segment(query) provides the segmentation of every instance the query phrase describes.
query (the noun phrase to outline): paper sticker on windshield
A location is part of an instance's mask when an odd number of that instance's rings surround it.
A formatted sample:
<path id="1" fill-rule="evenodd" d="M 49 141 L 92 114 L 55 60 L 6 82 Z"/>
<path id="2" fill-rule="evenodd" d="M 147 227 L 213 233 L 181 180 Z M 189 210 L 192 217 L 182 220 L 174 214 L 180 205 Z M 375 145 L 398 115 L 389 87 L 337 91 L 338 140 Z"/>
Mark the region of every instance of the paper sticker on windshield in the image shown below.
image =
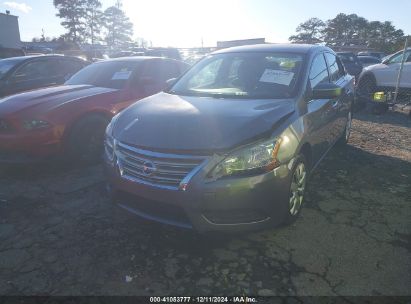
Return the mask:
<path id="1" fill-rule="evenodd" d="M 260 79 L 260 82 L 270 83 L 274 83 L 289 86 L 294 76 L 294 73 L 287 71 L 278 70 L 266 69 Z"/>
<path id="2" fill-rule="evenodd" d="M 114 73 L 114 74 L 112 78 L 112 80 L 128 80 L 132 72 L 133 71 L 121 71 Z"/>

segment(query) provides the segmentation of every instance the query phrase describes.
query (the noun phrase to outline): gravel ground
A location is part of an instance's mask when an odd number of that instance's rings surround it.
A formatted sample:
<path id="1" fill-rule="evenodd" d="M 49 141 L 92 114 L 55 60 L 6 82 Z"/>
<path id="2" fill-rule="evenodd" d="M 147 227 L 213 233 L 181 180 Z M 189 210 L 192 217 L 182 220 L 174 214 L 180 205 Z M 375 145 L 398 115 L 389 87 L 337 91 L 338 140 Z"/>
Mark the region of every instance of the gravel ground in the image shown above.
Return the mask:
<path id="1" fill-rule="evenodd" d="M 141 220 L 111 204 L 104 190 L 104 179 L 101 166 L 94 166 L 82 169 L 59 165 L 41 169 L 34 167 L 24 169 L 3 168 L 0 174 L 0 295 L 239 295 L 243 294 L 254 295 L 411 295 L 411 204 L 411 119 L 395 112 L 379 117 L 360 113 L 354 121 L 352 136 L 348 147 L 341 150 L 334 149 L 326 158 L 311 178 L 305 207 L 299 220 L 291 226 L 226 238 L 203 237 L 191 232 Z"/>

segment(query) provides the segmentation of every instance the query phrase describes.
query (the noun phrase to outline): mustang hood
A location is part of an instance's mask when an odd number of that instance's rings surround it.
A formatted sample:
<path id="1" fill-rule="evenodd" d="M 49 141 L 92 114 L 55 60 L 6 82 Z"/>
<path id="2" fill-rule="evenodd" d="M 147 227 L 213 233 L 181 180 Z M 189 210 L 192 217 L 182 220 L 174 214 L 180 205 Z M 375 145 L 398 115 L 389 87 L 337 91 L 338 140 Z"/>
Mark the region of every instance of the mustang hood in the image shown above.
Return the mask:
<path id="1" fill-rule="evenodd" d="M 0 114 L 1 116 L 19 112 L 25 110 L 39 106 L 41 107 L 41 111 L 46 111 L 49 109 L 74 100 L 87 98 L 98 95 L 117 92 L 118 90 L 87 85 L 63 85 L 54 87 L 36 90 L 9 96 L 2 99 L 0 99 Z"/>
<path id="2" fill-rule="evenodd" d="M 210 151 L 226 150 L 261 137 L 270 135 L 274 128 L 294 112 L 294 101 L 286 99 L 278 100 L 219 99 L 215 98 L 177 96 L 164 93 L 160 93 L 136 103 L 120 114 L 114 126 L 113 134 L 116 139 L 123 143 L 154 150 L 166 150 Z"/>

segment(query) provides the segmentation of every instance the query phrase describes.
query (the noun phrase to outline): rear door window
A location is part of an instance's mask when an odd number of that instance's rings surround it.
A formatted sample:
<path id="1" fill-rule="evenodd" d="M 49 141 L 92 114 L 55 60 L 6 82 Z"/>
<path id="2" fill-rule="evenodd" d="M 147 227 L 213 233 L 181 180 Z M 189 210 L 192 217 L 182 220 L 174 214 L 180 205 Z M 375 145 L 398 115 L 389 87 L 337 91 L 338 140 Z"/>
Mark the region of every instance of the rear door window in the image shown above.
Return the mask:
<path id="1" fill-rule="evenodd" d="M 14 73 L 13 78 L 17 81 L 22 81 L 38 79 L 46 78 L 50 77 L 55 74 L 57 74 L 57 68 L 54 61 L 44 60 L 36 60 L 28 63 L 24 65 L 20 68 Z"/>
<path id="2" fill-rule="evenodd" d="M 68 79 L 78 71 L 83 68 L 86 64 L 80 61 L 76 60 L 67 59 L 63 59 L 58 61 L 60 66 L 59 71 L 59 76 L 63 76 L 66 80 Z"/>
<path id="3" fill-rule="evenodd" d="M 323 54 L 318 54 L 314 59 L 311 67 L 309 79 L 311 84 L 311 88 L 313 88 L 319 84 L 325 82 L 329 82 L 329 76 L 326 62 Z"/>
<path id="4" fill-rule="evenodd" d="M 325 53 L 325 57 L 326 57 L 329 69 L 330 80 L 333 82 L 334 82 L 338 81 L 341 77 L 345 75 L 345 72 L 343 66 L 342 68 L 342 64 L 339 64 L 339 60 L 334 54 L 330 53 Z"/>
<path id="5" fill-rule="evenodd" d="M 47 76 L 49 64 L 46 61 L 42 60 L 36 60 L 25 64 L 14 73 L 13 78 L 18 81 L 23 81 L 43 78 Z"/>

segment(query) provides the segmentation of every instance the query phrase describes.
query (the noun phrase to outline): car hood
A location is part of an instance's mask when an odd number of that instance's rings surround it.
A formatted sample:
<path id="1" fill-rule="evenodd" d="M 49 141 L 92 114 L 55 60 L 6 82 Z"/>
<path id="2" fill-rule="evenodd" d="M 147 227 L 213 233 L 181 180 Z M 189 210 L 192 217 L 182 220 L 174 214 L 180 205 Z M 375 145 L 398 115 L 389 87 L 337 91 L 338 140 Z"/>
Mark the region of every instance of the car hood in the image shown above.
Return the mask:
<path id="1" fill-rule="evenodd" d="M 387 65 L 385 64 L 379 63 L 381 64 L 376 64 L 370 65 L 364 68 L 364 70 L 368 71 L 372 70 L 376 70 L 385 69 L 387 68 Z"/>
<path id="2" fill-rule="evenodd" d="M 38 106 L 42 106 L 42 111 L 46 111 L 48 109 L 53 108 L 65 103 L 76 100 L 88 98 L 96 96 L 100 96 L 103 94 L 110 94 L 118 91 L 118 90 L 87 85 L 64 85 L 59 86 L 35 90 L 6 97 L 0 100 L 0 115 L 5 115 L 12 114 L 34 108 Z"/>
<path id="3" fill-rule="evenodd" d="M 203 97 L 189 97 L 173 95 L 165 93 L 161 93 L 142 100 L 122 112 L 115 123 L 113 134 L 116 139 L 123 143 L 152 150 L 213 152 L 230 149 L 242 144 L 256 140 L 260 138 L 270 136 L 275 128 L 294 112 L 294 103 L 293 99 L 248 100 L 244 99 L 227 99 Z"/>

